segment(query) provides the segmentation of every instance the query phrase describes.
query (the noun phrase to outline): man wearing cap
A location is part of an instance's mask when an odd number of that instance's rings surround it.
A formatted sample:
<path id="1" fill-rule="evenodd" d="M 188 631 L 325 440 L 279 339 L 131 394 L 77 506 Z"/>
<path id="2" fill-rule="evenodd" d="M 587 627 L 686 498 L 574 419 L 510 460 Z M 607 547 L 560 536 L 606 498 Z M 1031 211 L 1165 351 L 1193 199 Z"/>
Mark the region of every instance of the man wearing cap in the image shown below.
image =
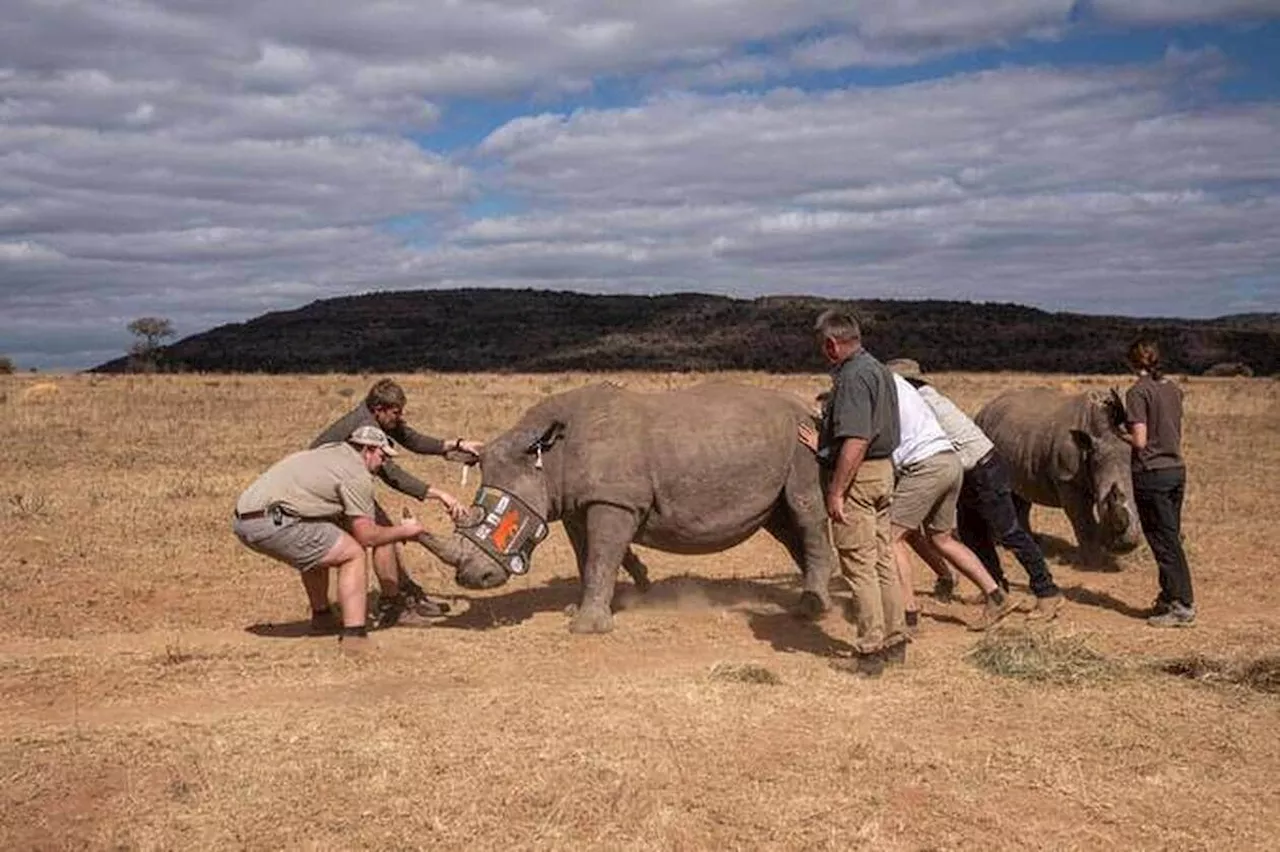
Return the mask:
<path id="1" fill-rule="evenodd" d="M 1028 619 L 1052 619 L 1062 604 L 1062 596 L 1052 577 L 1042 552 L 1034 539 L 1018 522 L 1012 499 L 1011 479 L 1007 466 L 988 437 L 958 406 L 929 383 L 914 360 L 895 359 L 885 364 L 914 388 L 934 413 L 939 424 L 956 449 L 964 470 L 962 485 L 957 501 L 957 529 L 960 539 L 980 560 L 992 579 L 1004 590 L 1009 590 L 995 545 L 1000 544 L 1012 550 L 1028 575 L 1036 604 Z M 954 591 L 955 579 L 946 560 L 928 540 L 917 533 L 910 542 L 938 576 L 934 594 L 947 601 Z"/>
<path id="2" fill-rule="evenodd" d="M 313 632 L 329 632 L 336 627 L 328 606 L 328 568 L 338 568 L 338 599 L 342 614 L 340 636 L 347 649 L 356 650 L 366 642 L 367 573 L 364 549 L 414 539 L 424 531 L 419 521 L 410 517 L 391 527 L 376 524 L 373 476 L 396 451 L 385 433 L 375 425 L 358 426 L 347 439 L 291 454 L 271 467 L 241 494 L 235 506 L 233 529 L 240 541 L 252 550 L 297 568 L 311 606 Z"/>
<path id="3" fill-rule="evenodd" d="M 1012 599 L 996 584 L 975 554 L 952 534 L 957 524 L 957 501 L 962 486 L 963 466 L 956 451 L 933 412 L 914 387 L 894 373 L 901 428 L 900 442 L 892 457 L 896 475 L 890 512 L 894 555 L 902 588 L 908 627 L 919 624 L 911 573 L 909 536 L 921 531 L 931 544 L 985 593 L 986 603 L 980 620 L 969 627 L 976 630 L 989 629 L 1015 609 Z"/>
<path id="4" fill-rule="evenodd" d="M 401 386 L 390 378 L 383 378 L 373 385 L 362 402 L 319 434 L 311 444 L 312 448 L 344 440 L 361 426 L 376 426 L 403 448 L 419 454 L 443 456 L 455 455 L 469 462 L 476 461 L 484 444 L 459 437 L 449 442 L 417 432 L 404 421 L 404 414 L 407 398 Z M 390 544 L 373 549 L 373 566 L 381 588 L 376 621 L 379 626 L 427 624 L 429 617 L 443 615 L 448 607 L 429 600 L 424 591 L 407 573 L 397 546 Z M 375 473 L 378 478 L 396 490 L 420 501 L 431 499 L 439 501 L 456 521 L 467 509 L 450 493 L 428 485 L 394 462 L 388 461 Z M 374 502 L 374 521 L 381 526 L 393 526 L 390 518 L 381 505 Z"/>

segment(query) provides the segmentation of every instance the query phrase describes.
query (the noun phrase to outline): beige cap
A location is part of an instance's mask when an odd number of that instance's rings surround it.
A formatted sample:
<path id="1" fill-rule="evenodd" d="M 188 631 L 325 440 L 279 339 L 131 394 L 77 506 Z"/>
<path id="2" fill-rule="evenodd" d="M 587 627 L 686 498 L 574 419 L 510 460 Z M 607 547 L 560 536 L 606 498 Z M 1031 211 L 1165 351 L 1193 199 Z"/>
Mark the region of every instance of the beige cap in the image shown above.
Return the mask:
<path id="1" fill-rule="evenodd" d="M 365 446 L 377 447 L 383 450 L 387 456 L 394 456 L 399 454 L 394 448 L 390 439 L 381 428 L 371 425 L 365 425 L 356 428 L 348 439 L 350 443 Z"/>
<path id="2" fill-rule="evenodd" d="M 893 372 L 905 379 L 913 379 L 922 380 L 924 376 L 919 364 L 915 359 L 899 358 L 885 362 L 885 366 Z"/>

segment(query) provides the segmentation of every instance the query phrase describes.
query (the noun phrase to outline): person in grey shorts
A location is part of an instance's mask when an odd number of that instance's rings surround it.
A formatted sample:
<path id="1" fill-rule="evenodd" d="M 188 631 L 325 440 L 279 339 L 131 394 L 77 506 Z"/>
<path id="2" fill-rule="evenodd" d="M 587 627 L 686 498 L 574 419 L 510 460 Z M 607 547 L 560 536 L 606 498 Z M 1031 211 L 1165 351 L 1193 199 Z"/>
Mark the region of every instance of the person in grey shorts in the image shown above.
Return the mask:
<path id="1" fill-rule="evenodd" d="M 1027 572 L 1036 604 L 1026 618 L 1033 620 L 1054 618 L 1064 600 L 1038 544 L 1019 523 L 1013 502 L 1009 469 L 993 443 L 958 406 L 929 383 L 914 360 L 895 359 L 886 363 L 887 367 L 911 384 L 929 406 L 959 455 L 964 472 L 957 508 L 957 529 L 960 540 L 978 557 L 994 581 L 1007 592 L 1009 588 L 996 548 L 999 543 L 1010 550 Z M 909 536 L 910 544 L 938 577 L 933 591 L 938 600 L 949 601 L 955 590 L 955 575 L 948 561 L 917 531 Z"/>
<path id="2" fill-rule="evenodd" d="M 900 441 L 892 456 L 897 476 L 890 508 L 893 547 L 909 628 L 918 625 L 918 611 L 912 578 L 910 535 L 918 531 L 963 574 L 975 582 L 986 596 L 986 605 L 979 621 L 970 626 L 977 630 L 989 629 L 1014 610 L 1014 603 L 1007 593 L 997 585 L 975 554 L 952 534 L 957 522 L 957 503 L 962 484 L 963 467 L 958 454 L 931 409 L 916 390 L 899 375 L 894 374 L 900 422 Z"/>
<path id="3" fill-rule="evenodd" d="M 241 494 L 234 509 L 233 532 L 250 549 L 296 568 L 310 602 L 313 632 L 330 632 L 335 627 L 329 609 L 327 568 L 338 568 L 338 600 L 341 611 L 340 639 L 347 649 L 356 650 L 366 642 L 367 575 L 365 549 L 415 539 L 424 531 L 419 521 L 410 517 L 391 527 L 376 524 L 373 475 L 395 451 L 387 435 L 376 426 L 360 426 L 346 440 L 291 454 L 271 467 Z"/>

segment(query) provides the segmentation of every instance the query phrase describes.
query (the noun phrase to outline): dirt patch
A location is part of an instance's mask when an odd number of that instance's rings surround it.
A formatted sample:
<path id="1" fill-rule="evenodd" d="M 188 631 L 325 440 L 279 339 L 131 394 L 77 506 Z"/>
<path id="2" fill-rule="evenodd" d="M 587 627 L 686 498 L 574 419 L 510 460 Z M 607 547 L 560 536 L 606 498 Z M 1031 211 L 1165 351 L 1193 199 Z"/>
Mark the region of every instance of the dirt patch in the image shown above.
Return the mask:
<path id="1" fill-rule="evenodd" d="M 1206 684 L 1239 686 L 1263 693 L 1280 694 L 1280 655 L 1270 655 L 1255 659 L 1233 660 L 1216 659 L 1200 654 L 1194 654 L 1163 661 L 1156 666 L 1162 672 Z"/>

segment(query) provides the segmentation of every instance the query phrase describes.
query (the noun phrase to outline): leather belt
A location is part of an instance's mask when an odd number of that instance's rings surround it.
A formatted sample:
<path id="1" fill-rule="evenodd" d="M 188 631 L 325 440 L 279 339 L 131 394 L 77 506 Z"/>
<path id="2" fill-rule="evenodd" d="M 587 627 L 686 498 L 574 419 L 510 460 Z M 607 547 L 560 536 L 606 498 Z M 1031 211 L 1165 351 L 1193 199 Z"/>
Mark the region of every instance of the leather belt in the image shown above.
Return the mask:
<path id="1" fill-rule="evenodd" d="M 982 467 L 987 465 L 994 461 L 996 456 L 996 451 L 994 448 L 990 450 L 975 463 L 974 467 Z"/>

